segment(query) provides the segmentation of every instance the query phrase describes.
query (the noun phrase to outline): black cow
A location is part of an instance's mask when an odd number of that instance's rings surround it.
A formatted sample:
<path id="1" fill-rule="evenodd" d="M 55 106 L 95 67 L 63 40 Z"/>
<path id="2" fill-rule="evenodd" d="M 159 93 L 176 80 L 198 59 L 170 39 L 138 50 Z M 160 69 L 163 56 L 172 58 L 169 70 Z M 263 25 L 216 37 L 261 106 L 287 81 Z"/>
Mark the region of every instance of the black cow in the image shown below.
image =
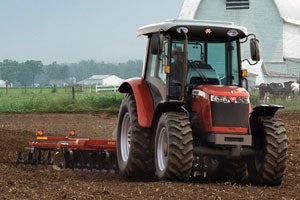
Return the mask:
<path id="1" fill-rule="evenodd" d="M 259 97 L 261 101 L 264 101 L 265 99 L 266 94 L 268 91 L 268 84 L 264 83 L 262 83 L 258 86 L 259 90 Z"/>
<path id="2" fill-rule="evenodd" d="M 274 100 L 277 98 L 281 98 L 282 100 L 286 100 L 291 94 L 291 84 L 294 82 L 292 81 L 288 81 L 290 82 L 278 83 L 273 83 L 273 82 L 269 84 L 263 83 L 259 85 L 259 92 L 260 100 L 265 102 L 268 98 Z"/>

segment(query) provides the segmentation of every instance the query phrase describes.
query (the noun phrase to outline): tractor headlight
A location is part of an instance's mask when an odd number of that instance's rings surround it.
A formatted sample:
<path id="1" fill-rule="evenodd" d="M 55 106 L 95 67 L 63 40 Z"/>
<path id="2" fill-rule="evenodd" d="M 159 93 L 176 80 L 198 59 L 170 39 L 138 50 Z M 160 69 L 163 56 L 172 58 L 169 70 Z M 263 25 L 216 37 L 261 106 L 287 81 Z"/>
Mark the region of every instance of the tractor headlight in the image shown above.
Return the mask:
<path id="1" fill-rule="evenodd" d="M 228 97 L 224 96 L 219 96 L 211 95 L 210 98 L 212 102 L 219 103 L 230 103 L 230 99 Z"/>
<path id="2" fill-rule="evenodd" d="M 236 103 L 247 104 L 251 103 L 250 102 L 249 97 L 237 97 L 236 99 Z"/>
<path id="3" fill-rule="evenodd" d="M 220 103 L 232 103 L 245 104 L 249 104 L 250 102 L 249 97 L 235 97 L 219 96 L 211 95 L 210 98 L 211 102 Z"/>

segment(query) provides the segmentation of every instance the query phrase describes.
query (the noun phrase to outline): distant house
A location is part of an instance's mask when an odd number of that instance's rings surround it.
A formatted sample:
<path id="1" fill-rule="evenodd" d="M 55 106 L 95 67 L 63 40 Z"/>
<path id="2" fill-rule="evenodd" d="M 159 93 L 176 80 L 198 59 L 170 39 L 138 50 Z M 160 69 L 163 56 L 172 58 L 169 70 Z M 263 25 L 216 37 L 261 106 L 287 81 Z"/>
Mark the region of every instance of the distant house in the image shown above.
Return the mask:
<path id="1" fill-rule="evenodd" d="M 77 84 L 84 85 L 95 85 L 112 86 L 119 86 L 124 80 L 118 77 L 119 76 L 111 75 L 94 75 L 90 77 L 81 81 L 77 82 Z"/>
<path id="2" fill-rule="evenodd" d="M 251 77 L 256 79 L 256 84 L 263 82 L 281 82 L 287 80 L 294 80 L 299 79 L 300 75 L 300 2 L 293 0 L 258 0 L 254 1 L 246 0 L 185 0 L 178 18 L 187 19 L 209 20 L 220 21 L 231 21 L 238 25 L 244 26 L 248 29 L 248 33 L 255 33 L 260 42 L 262 63 L 261 61 L 258 67 L 249 66 L 246 61 L 242 63 L 244 68 L 257 76 Z M 250 58 L 249 45 L 242 45 L 242 58 Z"/>
<path id="3" fill-rule="evenodd" d="M 66 84 L 66 83 L 64 79 L 53 79 L 49 81 L 49 85 L 52 86 L 58 86 L 59 87 L 67 85 Z"/>
<path id="4" fill-rule="evenodd" d="M 2 80 L 0 80 L 0 87 L 6 87 L 6 82 Z"/>
<path id="5" fill-rule="evenodd" d="M 8 81 L 0 80 L 0 87 L 6 87 L 7 86 L 8 87 L 12 87 L 13 85 L 11 81 Z"/>

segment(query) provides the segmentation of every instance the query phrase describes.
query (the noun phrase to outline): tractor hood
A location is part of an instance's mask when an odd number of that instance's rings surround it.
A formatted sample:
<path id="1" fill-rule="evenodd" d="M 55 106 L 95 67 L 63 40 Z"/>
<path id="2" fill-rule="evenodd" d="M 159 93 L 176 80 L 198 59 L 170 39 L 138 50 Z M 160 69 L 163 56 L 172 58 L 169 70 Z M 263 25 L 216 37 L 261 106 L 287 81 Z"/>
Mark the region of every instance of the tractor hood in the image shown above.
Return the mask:
<path id="1" fill-rule="evenodd" d="M 246 90 L 246 89 L 236 86 L 232 86 L 216 85 L 200 85 L 195 87 L 195 90 L 201 90 L 206 93 L 209 94 L 217 95 L 222 96 L 238 96 L 249 97 L 249 93 Z"/>

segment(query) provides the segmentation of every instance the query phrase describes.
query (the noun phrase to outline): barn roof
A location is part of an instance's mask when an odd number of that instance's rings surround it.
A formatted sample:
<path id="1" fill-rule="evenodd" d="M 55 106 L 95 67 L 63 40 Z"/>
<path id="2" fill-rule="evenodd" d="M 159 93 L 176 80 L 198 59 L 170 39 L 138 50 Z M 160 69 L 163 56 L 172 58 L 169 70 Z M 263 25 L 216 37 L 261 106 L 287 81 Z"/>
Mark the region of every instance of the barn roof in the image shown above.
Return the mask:
<path id="1" fill-rule="evenodd" d="M 278 10 L 281 17 L 285 22 L 293 24 L 298 25 L 300 26 L 300 1 L 296 0 L 274 0 L 274 2 Z M 195 15 L 202 0 L 185 0 L 182 6 L 179 16 L 179 18 L 189 19 L 193 19 Z"/>
<path id="2" fill-rule="evenodd" d="M 294 0 L 274 0 L 275 3 L 282 19 L 287 22 L 292 24 L 299 25 L 300 27 L 300 1 Z"/>
<path id="3" fill-rule="evenodd" d="M 102 80 L 111 76 L 112 75 L 93 75 L 87 79 L 91 80 Z"/>
<path id="4" fill-rule="evenodd" d="M 86 85 L 93 84 L 97 84 L 102 83 L 103 80 L 113 75 L 93 75 L 90 77 L 85 79 L 78 82 L 76 83 L 79 84 L 88 84 Z"/>

